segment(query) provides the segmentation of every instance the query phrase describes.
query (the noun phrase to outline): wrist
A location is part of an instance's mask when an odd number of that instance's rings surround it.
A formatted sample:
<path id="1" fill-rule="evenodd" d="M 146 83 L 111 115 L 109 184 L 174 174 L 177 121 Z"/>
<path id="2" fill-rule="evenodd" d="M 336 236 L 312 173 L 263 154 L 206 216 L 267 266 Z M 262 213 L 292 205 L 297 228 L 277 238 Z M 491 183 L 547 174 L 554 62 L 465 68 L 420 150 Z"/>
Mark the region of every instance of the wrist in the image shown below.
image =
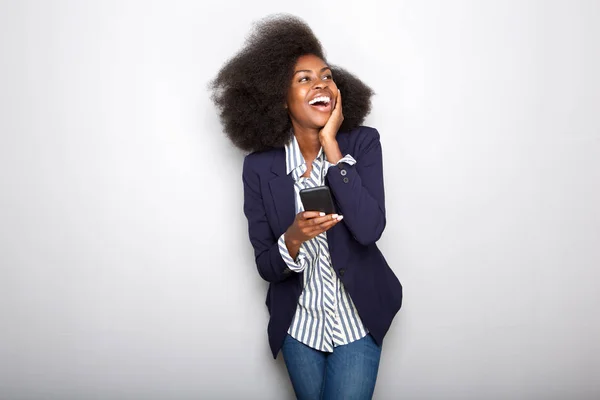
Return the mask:
<path id="1" fill-rule="evenodd" d="M 337 145 L 337 140 L 335 135 L 331 136 L 331 135 L 322 134 L 322 132 L 319 136 L 319 140 L 322 146 L 324 147 L 326 146 Z"/>
<path id="2" fill-rule="evenodd" d="M 332 164 L 336 164 L 339 160 L 343 158 L 337 141 L 335 138 L 329 141 L 322 142 L 323 152 L 324 150 L 328 162 Z"/>
<path id="3" fill-rule="evenodd" d="M 302 241 L 293 237 L 293 235 L 289 235 L 287 231 L 284 236 L 284 240 L 287 246 L 299 247 L 302 243 Z"/>
<path id="4" fill-rule="evenodd" d="M 298 256 L 301 245 L 302 242 L 297 240 L 291 239 L 289 239 L 287 234 L 285 235 L 284 236 L 284 241 L 289 254 L 292 257 L 295 261 Z"/>

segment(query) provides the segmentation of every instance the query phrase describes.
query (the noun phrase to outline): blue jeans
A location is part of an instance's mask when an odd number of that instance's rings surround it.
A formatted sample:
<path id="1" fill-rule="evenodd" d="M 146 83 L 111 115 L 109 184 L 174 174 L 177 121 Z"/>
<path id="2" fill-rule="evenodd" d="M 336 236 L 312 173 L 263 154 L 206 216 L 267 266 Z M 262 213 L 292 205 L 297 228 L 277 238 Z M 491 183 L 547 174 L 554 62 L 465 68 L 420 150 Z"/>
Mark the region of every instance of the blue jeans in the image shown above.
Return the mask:
<path id="1" fill-rule="evenodd" d="M 287 335 L 283 344 L 282 351 L 285 363 L 297 398 L 302 400 L 325 399 L 323 400 L 342 399 L 347 400 L 354 399 L 358 400 L 371 399 L 374 391 L 380 359 L 381 349 L 369 334 L 361 339 L 346 345 L 335 347 L 333 353 L 322 352 L 311 348 Z"/>

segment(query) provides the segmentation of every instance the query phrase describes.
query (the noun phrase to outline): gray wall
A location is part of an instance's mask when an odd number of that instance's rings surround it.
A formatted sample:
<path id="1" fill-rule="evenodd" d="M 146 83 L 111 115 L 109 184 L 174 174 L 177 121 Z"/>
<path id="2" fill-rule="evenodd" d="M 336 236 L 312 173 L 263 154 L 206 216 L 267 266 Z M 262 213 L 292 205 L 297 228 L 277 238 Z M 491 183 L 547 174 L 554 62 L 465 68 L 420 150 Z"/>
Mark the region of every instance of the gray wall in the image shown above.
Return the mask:
<path id="1" fill-rule="evenodd" d="M 276 11 L 289 11 L 306 19 L 326 46 L 330 60 L 353 71 L 375 89 L 374 109 L 366 123 L 379 129 L 384 149 L 388 226 L 379 245 L 405 287 L 405 303 L 385 342 L 376 399 L 599 399 L 600 395 L 600 322 L 598 318 L 600 266 L 600 3 L 596 1 L 331 1 L 327 2 L 223 1 L 21 1 L 2 1 L 0 12 L 0 399 L 277 399 L 293 397 L 283 363 L 270 359 L 266 337 L 265 284 L 256 273 L 242 209 L 241 152 L 231 148 L 222 131 L 205 87 L 223 62 L 240 48 L 253 20 Z"/>

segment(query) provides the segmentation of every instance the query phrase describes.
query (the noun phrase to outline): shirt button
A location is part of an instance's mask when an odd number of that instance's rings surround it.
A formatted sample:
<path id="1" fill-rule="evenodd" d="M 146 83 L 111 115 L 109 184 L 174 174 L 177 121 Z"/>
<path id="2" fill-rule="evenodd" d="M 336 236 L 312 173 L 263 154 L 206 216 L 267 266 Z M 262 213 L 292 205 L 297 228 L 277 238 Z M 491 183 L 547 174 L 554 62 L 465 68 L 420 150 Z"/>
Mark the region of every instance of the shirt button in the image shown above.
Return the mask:
<path id="1" fill-rule="evenodd" d="M 339 271 L 339 275 L 342 276 L 345 274 L 345 269 L 340 269 Z"/>
<path id="2" fill-rule="evenodd" d="M 342 169 L 340 173 L 343 177 L 344 176 L 347 174 L 347 171 L 343 169 Z"/>
<path id="3" fill-rule="evenodd" d="M 344 183 L 348 183 L 349 181 L 350 180 L 346 177 L 344 177 L 343 180 Z"/>

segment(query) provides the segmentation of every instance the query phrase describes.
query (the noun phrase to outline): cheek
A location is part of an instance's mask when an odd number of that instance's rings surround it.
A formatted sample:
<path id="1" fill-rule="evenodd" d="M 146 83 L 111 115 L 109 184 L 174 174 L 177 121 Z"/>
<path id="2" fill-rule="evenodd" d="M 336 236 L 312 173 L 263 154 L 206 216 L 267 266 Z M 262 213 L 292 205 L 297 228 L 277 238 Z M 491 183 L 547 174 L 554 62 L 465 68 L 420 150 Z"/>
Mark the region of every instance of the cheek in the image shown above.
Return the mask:
<path id="1" fill-rule="evenodd" d="M 301 98 L 301 92 L 300 94 L 298 90 L 291 89 L 288 93 L 287 95 L 287 99 L 286 100 L 289 107 L 291 107 L 298 103 Z"/>
<path id="2" fill-rule="evenodd" d="M 301 108 L 303 107 L 301 103 L 296 100 L 298 99 L 289 99 L 288 104 L 288 112 L 293 118 L 298 119 L 302 119 L 302 115 L 304 114 L 304 110 Z"/>
<path id="3" fill-rule="evenodd" d="M 299 110 L 302 106 L 302 102 L 300 102 L 298 98 L 293 98 L 288 100 L 288 105 L 290 110 Z"/>
<path id="4" fill-rule="evenodd" d="M 292 94 L 288 97 L 287 103 L 290 110 L 299 110 L 303 108 L 304 107 L 305 99 L 303 94 L 297 92 Z"/>

